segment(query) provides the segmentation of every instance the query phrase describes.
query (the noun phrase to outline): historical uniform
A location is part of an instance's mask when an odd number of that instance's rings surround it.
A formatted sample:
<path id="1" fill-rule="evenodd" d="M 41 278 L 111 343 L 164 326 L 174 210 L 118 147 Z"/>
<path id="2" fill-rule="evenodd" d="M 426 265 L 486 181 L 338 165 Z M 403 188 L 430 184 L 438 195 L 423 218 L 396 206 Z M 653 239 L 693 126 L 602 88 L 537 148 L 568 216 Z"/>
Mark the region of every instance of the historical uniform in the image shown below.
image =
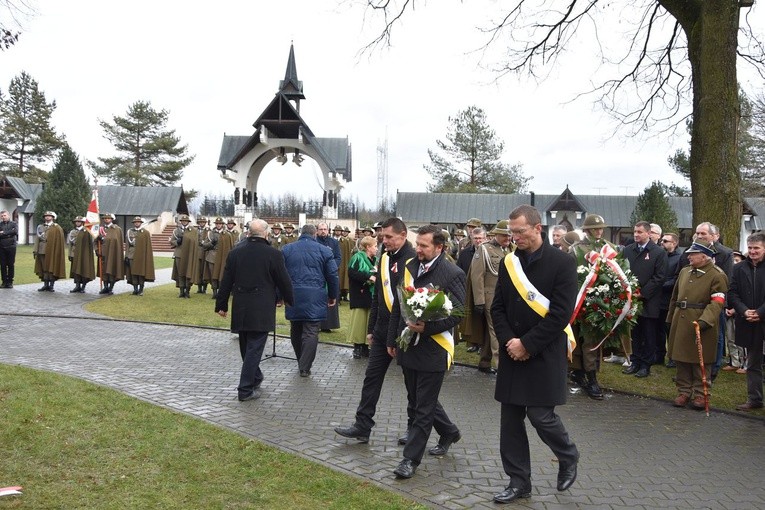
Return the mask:
<path id="1" fill-rule="evenodd" d="M 481 220 L 477 218 L 472 218 L 467 221 L 465 227 L 466 237 L 460 241 L 458 249 L 457 258 L 459 257 L 459 253 L 464 249 L 472 245 L 472 230 L 482 226 Z"/>
<path id="2" fill-rule="evenodd" d="M 43 214 L 44 223 L 37 225 L 37 235 L 32 253 L 35 258 L 35 273 L 45 284 L 37 291 L 45 291 L 54 292 L 54 284 L 57 279 L 66 278 L 65 261 L 66 261 L 64 231 L 54 220 L 58 217 L 55 212 L 48 211 Z"/>
<path id="3" fill-rule="evenodd" d="M 152 242 L 151 239 L 151 234 L 143 227 L 144 221 L 139 215 L 133 218 L 133 227 L 129 229 L 126 235 L 127 246 L 126 259 L 126 278 L 128 283 L 133 285 L 134 290 L 132 294 L 140 296 L 143 295 L 144 285 L 146 281 L 153 282 L 155 277 Z"/>
<path id="4" fill-rule="evenodd" d="M 684 407 L 690 401 L 693 407 L 700 409 L 705 407 L 700 361 L 696 340 L 694 321 L 700 325 L 703 357 L 704 363 L 710 365 L 715 362 L 720 314 L 725 302 L 725 295 L 728 289 L 728 280 L 724 271 L 714 263 L 714 248 L 701 242 L 695 242 L 684 253 L 689 254 L 699 253 L 708 257 L 695 267 L 693 262 L 680 271 L 671 297 L 668 320 L 671 321 L 668 351 L 669 356 L 677 364 L 676 385 L 679 393 L 674 405 Z"/>
<path id="5" fill-rule="evenodd" d="M 284 238 L 284 245 L 296 242 L 299 236 L 294 232 L 294 225 L 290 223 L 285 223 L 284 226 L 285 232 L 283 236 Z"/>
<path id="6" fill-rule="evenodd" d="M 96 249 L 99 256 L 100 267 L 99 274 L 102 280 L 103 286 L 99 294 L 112 294 L 114 285 L 118 281 L 124 279 L 124 259 L 125 255 L 122 229 L 114 223 L 115 215 L 105 212 L 102 216 L 102 224 L 99 230 L 99 234 L 96 240 Z"/>
<path id="7" fill-rule="evenodd" d="M 189 224 L 190 220 L 189 216 L 184 214 L 179 217 L 179 221 L 180 225 L 175 228 L 170 238 L 170 243 L 174 250 L 173 256 L 174 260 L 172 279 L 176 281 L 176 287 L 180 288 L 179 298 L 190 298 L 190 289 L 193 284 L 197 283 L 197 279 L 199 275 L 198 265 L 199 261 L 198 253 L 199 249 L 197 228 Z"/>
<path id="8" fill-rule="evenodd" d="M 509 233 L 507 220 L 501 220 L 492 231 L 495 235 L 500 234 L 506 242 L 502 243 L 497 239 L 484 243 L 477 248 L 470 267 L 469 276 L 470 294 L 472 298 L 473 318 L 475 323 L 482 317 L 483 342 L 480 353 L 479 370 L 486 372 L 493 373 L 497 364 L 499 347 L 491 315 L 491 305 L 493 301 L 498 277 L 499 267 L 509 250 Z"/>
<path id="9" fill-rule="evenodd" d="M 201 216 L 197 220 L 197 230 L 199 250 L 198 251 L 198 268 L 199 274 L 197 280 L 197 284 L 198 288 L 197 293 L 202 294 L 206 294 L 207 286 L 211 281 L 211 276 L 209 268 L 207 264 L 206 249 L 204 244 L 207 239 L 210 228 L 207 224 L 207 219 Z"/>
<path id="10" fill-rule="evenodd" d="M 275 223 L 271 228 L 271 232 L 268 236 L 268 241 L 271 246 L 281 251 L 282 248 L 287 244 L 285 236 L 282 234 L 283 228 L 281 223 Z"/>
<path id="11" fill-rule="evenodd" d="M 67 237 L 67 243 L 69 247 L 68 256 L 70 263 L 70 277 L 74 279 L 75 287 L 70 293 L 85 293 L 85 287 L 87 283 L 95 279 L 95 263 L 93 243 L 93 237 L 88 229 L 84 227 L 85 222 L 85 218 L 81 216 L 77 216 L 73 221 L 75 226 L 69 233 Z"/>
<path id="12" fill-rule="evenodd" d="M 343 234 L 343 228 L 337 224 L 332 231 L 335 233 L 335 238 L 339 243 L 341 255 L 341 263 L 339 267 L 340 295 L 342 300 L 348 301 L 349 282 L 348 266 L 352 257 L 355 244 L 352 240 Z"/>
<path id="13" fill-rule="evenodd" d="M 232 217 L 227 220 L 226 226 L 227 232 L 231 235 L 235 245 L 237 243 L 248 237 L 248 228 L 246 228 L 244 232 L 240 232 L 237 228 L 237 223 Z"/>
<path id="14" fill-rule="evenodd" d="M 213 291 L 213 299 L 217 298 L 218 291 L 223 275 L 228 254 L 233 246 L 233 238 L 226 230 L 222 217 L 215 218 L 215 226 L 212 230 L 208 231 L 206 238 L 202 244 L 205 251 L 205 259 L 211 279 L 211 283 Z"/>
<path id="15" fill-rule="evenodd" d="M 582 388 L 589 397 L 598 400 L 602 400 L 604 396 L 597 380 L 597 372 L 599 371 L 602 348 L 590 350 L 600 342 L 601 338 L 588 338 L 583 335 L 578 325 L 574 324 L 573 328 L 578 343 L 572 354 L 571 369 L 571 380 Z M 606 245 L 611 246 L 615 251 L 619 251 L 615 245 L 602 238 L 603 230 L 608 227 L 602 216 L 595 214 L 590 214 L 585 217 L 582 229 L 586 235 L 585 238 L 575 243 L 566 251 L 575 258 L 579 264 L 590 265 L 584 257 L 592 251 L 598 252 Z M 630 340 L 625 334 L 623 344 L 629 345 Z"/>

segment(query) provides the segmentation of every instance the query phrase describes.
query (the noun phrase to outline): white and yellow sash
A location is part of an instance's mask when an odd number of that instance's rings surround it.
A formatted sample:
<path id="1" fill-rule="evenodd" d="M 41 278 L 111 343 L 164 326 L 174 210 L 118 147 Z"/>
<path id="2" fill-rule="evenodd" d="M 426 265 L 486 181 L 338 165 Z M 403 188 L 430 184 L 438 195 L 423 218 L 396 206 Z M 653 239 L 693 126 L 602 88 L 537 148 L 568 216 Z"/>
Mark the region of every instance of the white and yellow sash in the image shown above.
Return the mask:
<path id="1" fill-rule="evenodd" d="M 435 334 L 431 336 L 435 342 L 447 352 L 447 370 L 450 370 L 454 355 L 454 341 L 450 331 L 446 331 Z M 404 276 L 404 287 L 413 286 L 413 276 L 405 265 Z"/>
<path id="2" fill-rule="evenodd" d="M 529 280 L 522 268 L 520 260 L 513 251 L 505 257 L 505 265 L 511 281 L 519 294 L 530 308 L 540 316 L 545 317 L 549 311 L 550 302 L 548 298 L 539 292 L 536 288 Z M 576 346 L 576 341 L 570 324 L 567 324 L 564 330 L 568 338 L 567 353 L 568 351 L 568 359 L 571 360 L 573 351 Z"/>
<path id="3" fill-rule="evenodd" d="M 386 306 L 389 312 L 392 312 L 394 300 L 394 296 L 390 278 L 389 258 L 390 258 L 387 252 L 382 254 L 380 264 L 381 273 L 382 291 Z"/>

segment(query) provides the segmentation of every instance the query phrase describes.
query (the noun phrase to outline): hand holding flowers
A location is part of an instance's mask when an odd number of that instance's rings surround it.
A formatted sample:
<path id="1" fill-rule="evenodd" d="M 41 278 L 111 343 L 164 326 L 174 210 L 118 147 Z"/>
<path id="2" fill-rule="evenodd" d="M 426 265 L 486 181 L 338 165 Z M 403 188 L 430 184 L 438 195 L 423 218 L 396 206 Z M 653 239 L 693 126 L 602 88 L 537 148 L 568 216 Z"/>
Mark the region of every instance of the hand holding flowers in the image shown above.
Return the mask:
<path id="1" fill-rule="evenodd" d="M 423 333 L 427 322 L 442 320 L 457 314 L 450 299 L 446 293 L 431 285 L 426 287 L 416 288 L 409 286 L 401 286 L 397 289 L 401 313 L 407 326 L 395 341 L 401 350 L 406 351 L 413 341 L 415 346 L 419 341 L 419 334 Z"/>

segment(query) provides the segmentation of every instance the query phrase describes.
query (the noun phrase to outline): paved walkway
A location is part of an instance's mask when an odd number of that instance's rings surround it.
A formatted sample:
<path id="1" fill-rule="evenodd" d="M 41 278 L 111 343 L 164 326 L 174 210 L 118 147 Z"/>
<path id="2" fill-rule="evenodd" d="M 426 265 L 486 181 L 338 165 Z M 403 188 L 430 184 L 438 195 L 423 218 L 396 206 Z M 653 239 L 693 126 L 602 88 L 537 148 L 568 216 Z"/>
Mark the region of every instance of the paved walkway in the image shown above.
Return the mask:
<path id="1" fill-rule="evenodd" d="M 496 508 L 490 498 L 507 484 L 498 453 L 499 405 L 492 399 L 494 379 L 469 368 L 457 367 L 446 377 L 441 400 L 464 437 L 442 459 L 426 456 L 413 480 L 398 481 L 391 472 L 400 460 L 401 449 L 395 439 L 405 429 L 405 392 L 401 371 L 393 365 L 388 373 L 371 442 L 366 446 L 335 436 L 333 427 L 352 422 L 366 363 L 351 358 L 349 349 L 321 344 L 311 378 L 299 378 L 295 361 L 278 357 L 264 361 L 264 396 L 259 401 L 240 403 L 235 399 L 240 363 L 238 344 L 230 333 L 216 330 L 93 320 L 94 315 L 82 311 L 82 304 L 98 297 L 94 294 L 68 294 L 73 285 L 66 281 L 56 284 L 57 293 L 36 293 L 37 285 L 21 285 L 12 290 L 0 290 L 0 302 L 7 315 L 0 315 L 0 361 L 63 373 L 117 389 L 125 394 L 200 418 L 347 473 L 355 474 L 434 508 Z M 530 427 L 534 486 L 532 497 L 518 505 L 538 509 L 569 508 L 601 508 L 756 509 L 765 508 L 763 421 L 714 412 L 708 419 L 703 413 L 676 409 L 663 402 L 615 394 L 598 403 L 576 393 L 559 411 L 582 454 L 578 481 L 569 492 L 555 492 L 557 464 Z M 288 341 L 276 340 L 276 350 L 279 355 L 291 355 Z M 169 270 L 160 270 L 157 284 L 168 281 Z M 30 317 L 41 309 L 58 317 Z M 114 287 L 119 292 L 133 290 L 124 284 Z"/>

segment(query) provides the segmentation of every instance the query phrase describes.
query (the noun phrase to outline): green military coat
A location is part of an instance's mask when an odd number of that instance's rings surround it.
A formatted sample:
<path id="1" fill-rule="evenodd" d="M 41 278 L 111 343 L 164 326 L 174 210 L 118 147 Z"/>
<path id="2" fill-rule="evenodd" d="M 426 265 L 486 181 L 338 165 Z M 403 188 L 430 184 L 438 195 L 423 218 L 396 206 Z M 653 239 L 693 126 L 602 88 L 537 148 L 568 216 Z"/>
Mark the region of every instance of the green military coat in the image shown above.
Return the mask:
<path id="1" fill-rule="evenodd" d="M 155 280 L 155 273 L 153 255 L 153 250 L 150 233 L 143 228 L 139 229 L 132 228 L 128 230 L 127 239 L 128 248 L 127 249 L 126 278 L 130 283 L 133 275 L 138 276 L 143 276 L 145 280 L 150 282 Z"/>
<path id="2" fill-rule="evenodd" d="M 69 251 L 69 258 L 71 263 L 70 272 L 70 277 L 79 276 L 82 281 L 86 283 L 95 280 L 95 264 L 93 244 L 93 238 L 89 230 L 85 228 L 74 229 L 70 232 L 68 237 L 70 246 Z"/>

